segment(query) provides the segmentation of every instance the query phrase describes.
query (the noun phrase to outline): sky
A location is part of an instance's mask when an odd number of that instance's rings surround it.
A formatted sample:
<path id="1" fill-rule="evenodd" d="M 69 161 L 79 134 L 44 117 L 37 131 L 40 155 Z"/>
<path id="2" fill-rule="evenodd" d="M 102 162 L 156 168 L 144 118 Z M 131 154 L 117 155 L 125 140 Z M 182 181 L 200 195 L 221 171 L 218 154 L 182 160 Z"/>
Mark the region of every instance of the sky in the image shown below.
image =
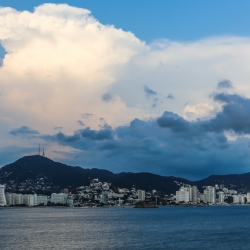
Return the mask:
<path id="1" fill-rule="evenodd" d="M 71 1 L 61 2 L 27 1 L 23 2 L 2 0 L 0 6 L 0 167 L 10 163 L 23 156 L 37 154 L 39 145 L 45 148 L 46 157 L 74 166 L 78 165 L 87 168 L 101 168 L 116 172 L 150 172 L 168 176 L 172 175 L 197 180 L 213 174 L 225 174 L 250 172 L 250 63 L 250 33 L 249 28 L 250 18 L 247 14 L 250 6 L 249 1 L 192 1 L 192 3 L 184 1 L 110 1 L 106 3 L 102 1 Z"/>

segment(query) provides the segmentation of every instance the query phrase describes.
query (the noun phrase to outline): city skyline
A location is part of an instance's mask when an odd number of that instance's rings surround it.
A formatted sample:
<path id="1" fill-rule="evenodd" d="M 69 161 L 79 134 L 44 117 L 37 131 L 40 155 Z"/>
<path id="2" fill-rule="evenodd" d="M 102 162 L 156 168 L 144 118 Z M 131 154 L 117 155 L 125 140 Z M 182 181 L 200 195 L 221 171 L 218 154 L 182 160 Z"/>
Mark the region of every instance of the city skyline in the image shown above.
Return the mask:
<path id="1" fill-rule="evenodd" d="M 213 2 L 209 5 L 199 4 L 197 0 L 191 4 L 158 2 L 159 6 L 143 5 L 129 1 L 126 9 L 124 3 L 105 4 L 100 3 L 68 1 L 64 4 L 47 3 L 43 1 L 21 4 L 14 1 L 2 1 L 0 9 L 0 41 L 1 45 L 0 60 L 0 134 L 2 139 L 0 143 L 0 166 L 10 163 L 25 155 L 36 154 L 39 144 L 44 145 L 47 157 L 72 165 L 78 165 L 84 168 L 101 168 L 117 172 L 150 172 L 167 176 L 172 175 L 194 179 L 200 179 L 213 174 L 225 174 L 250 172 L 250 126 L 249 113 L 250 101 L 249 72 L 250 35 L 247 29 L 250 19 L 245 11 L 250 4 L 246 1 L 236 4 L 230 1 Z M 226 11 L 218 15 L 223 6 Z M 131 11 L 131 18 L 127 17 Z"/>

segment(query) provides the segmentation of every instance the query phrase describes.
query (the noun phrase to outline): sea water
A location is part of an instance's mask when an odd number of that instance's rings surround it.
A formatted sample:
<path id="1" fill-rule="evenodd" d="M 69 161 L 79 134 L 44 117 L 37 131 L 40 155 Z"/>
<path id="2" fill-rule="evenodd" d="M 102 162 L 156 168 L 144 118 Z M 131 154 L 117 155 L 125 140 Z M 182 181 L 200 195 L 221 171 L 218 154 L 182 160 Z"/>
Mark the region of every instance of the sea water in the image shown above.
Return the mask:
<path id="1" fill-rule="evenodd" d="M 157 209 L 135 209 L 131 207 L 89 208 L 7 208 L 0 209 L 0 250 L 31 249 L 147 249 L 250 249 L 250 206 L 225 206 L 217 207 L 161 207 Z"/>

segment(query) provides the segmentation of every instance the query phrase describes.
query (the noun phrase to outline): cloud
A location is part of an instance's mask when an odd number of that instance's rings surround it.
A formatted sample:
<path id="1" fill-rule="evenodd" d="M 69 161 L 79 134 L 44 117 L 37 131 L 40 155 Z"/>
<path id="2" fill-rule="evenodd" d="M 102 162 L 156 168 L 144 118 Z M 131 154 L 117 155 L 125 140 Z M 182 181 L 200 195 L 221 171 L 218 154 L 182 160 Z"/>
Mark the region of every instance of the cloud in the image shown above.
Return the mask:
<path id="1" fill-rule="evenodd" d="M 226 89 L 233 88 L 233 85 L 231 81 L 226 79 L 225 79 L 221 81 L 217 84 L 218 89 L 219 88 L 222 89 Z"/>
<path id="2" fill-rule="evenodd" d="M 79 125 L 84 126 L 85 124 L 80 120 L 77 121 Z"/>
<path id="3" fill-rule="evenodd" d="M 84 118 L 87 118 L 91 116 L 93 116 L 93 114 L 89 113 L 84 113 L 86 114 L 82 114 L 83 119 Z"/>
<path id="4" fill-rule="evenodd" d="M 24 136 L 22 137 L 33 135 L 39 135 L 40 133 L 38 131 L 30 129 L 30 128 L 26 126 L 22 126 L 22 127 L 15 129 L 9 132 L 11 135 L 18 136 Z"/>
<path id="5" fill-rule="evenodd" d="M 60 126 L 56 126 L 55 128 L 54 126 L 54 130 L 60 131 L 64 128 Z"/>
<path id="6" fill-rule="evenodd" d="M 145 84 L 144 86 L 144 91 L 147 97 L 149 98 L 150 96 L 154 96 L 158 94 L 147 86 Z"/>
<path id="7" fill-rule="evenodd" d="M 102 95 L 102 100 L 106 102 L 111 102 L 113 100 L 113 96 L 111 94 L 107 93 L 106 93 Z"/>
<path id="8" fill-rule="evenodd" d="M 247 171 L 250 162 L 249 157 L 250 152 L 249 147 L 250 139 L 247 137 L 239 137 L 233 140 L 229 140 L 226 135 L 226 131 L 232 131 L 239 135 L 250 135 L 250 120 L 246 119 L 246 115 L 249 111 L 250 99 L 235 94 L 219 93 L 214 96 L 214 102 L 223 101 L 222 109 L 213 117 L 206 120 L 189 121 L 178 115 L 172 112 L 165 111 L 161 117 L 145 120 L 135 119 L 131 121 L 129 125 L 112 128 L 96 130 L 88 128 L 75 131 L 73 135 L 67 135 L 60 133 L 49 138 L 63 146 L 71 145 L 69 146 L 78 151 L 72 155 L 76 154 L 79 159 L 84 159 L 88 162 L 89 166 L 101 166 L 116 172 L 120 169 L 128 171 L 153 171 L 160 174 L 171 175 L 176 175 L 194 179 L 205 177 L 210 174 L 228 173 L 231 171 L 242 172 Z M 234 168 L 237 163 L 237 170 Z"/>
<path id="9" fill-rule="evenodd" d="M 238 166 L 238 171 L 248 170 L 249 144 L 248 98 L 242 96 L 250 96 L 248 80 L 250 76 L 249 58 L 250 54 L 250 39 L 246 37 L 215 37 L 189 42 L 179 42 L 166 39 L 156 40 L 148 45 L 130 32 L 126 32 L 111 25 L 104 25 L 92 16 L 89 10 L 69 6 L 65 4 L 44 4 L 35 8 L 34 12 L 20 11 L 10 8 L 0 8 L 0 42 L 6 52 L 0 72 L 1 105 L 0 124 L 1 146 L 15 144 L 20 147 L 31 148 L 42 140 L 48 141 L 48 156 L 55 157 L 54 151 L 67 153 L 73 157 L 65 160 L 74 165 L 77 158 L 80 165 L 85 162 L 87 167 L 104 167 L 117 171 L 153 171 L 164 174 L 177 174 L 182 176 L 195 173 L 200 177 L 209 173 L 235 172 L 234 166 Z M 30 129 L 42 133 L 13 137 L 8 128 L 19 128 L 28 122 Z M 214 83 L 226 77 L 234 82 L 234 87 L 229 79 L 218 85 L 217 90 L 228 90 L 232 86 L 239 91 L 237 95 L 221 93 L 215 93 L 211 99 L 208 94 L 214 91 Z M 166 101 L 166 95 L 170 91 L 179 97 L 173 101 Z M 81 118 L 88 130 L 78 130 Z M 233 131 L 234 139 L 228 137 L 229 130 Z M 117 93 L 111 98 L 117 102 L 110 102 L 110 93 Z M 99 117 L 105 117 L 105 121 L 100 121 Z M 109 94 L 103 100 L 103 93 Z M 235 67 L 236 63 L 245 67 Z"/>
<path id="10" fill-rule="evenodd" d="M 170 99 L 174 100 L 174 96 L 170 93 L 167 97 L 169 99 Z"/>

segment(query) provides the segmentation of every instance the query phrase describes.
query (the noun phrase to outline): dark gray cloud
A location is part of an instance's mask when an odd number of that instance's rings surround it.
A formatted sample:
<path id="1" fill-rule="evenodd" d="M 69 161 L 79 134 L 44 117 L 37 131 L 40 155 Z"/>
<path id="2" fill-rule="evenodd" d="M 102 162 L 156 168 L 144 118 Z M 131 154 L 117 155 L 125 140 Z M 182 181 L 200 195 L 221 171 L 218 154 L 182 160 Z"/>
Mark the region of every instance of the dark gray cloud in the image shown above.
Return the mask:
<path id="1" fill-rule="evenodd" d="M 57 131 L 61 131 L 63 127 L 59 126 L 57 126 L 53 128 Z"/>
<path id="2" fill-rule="evenodd" d="M 82 114 L 83 119 L 84 118 L 87 118 L 91 116 L 93 116 L 93 114 L 89 113 L 84 113 L 86 114 Z"/>
<path id="3" fill-rule="evenodd" d="M 154 91 L 148 87 L 149 86 L 144 85 L 144 90 L 145 94 L 149 101 L 150 100 L 152 103 L 152 108 L 156 107 L 158 105 L 159 99 L 157 96 L 157 92 Z"/>
<path id="4" fill-rule="evenodd" d="M 169 99 L 170 99 L 174 100 L 174 96 L 170 93 L 167 97 Z"/>
<path id="5" fill-rule="evenodd" d="M 113 101 L 113 96 L 111 94 L 107 93 L 106 93 L 102 95 L 102 100 L 106 102 L 110 102 Z"/>
<path id="6" fill-rule="evenodd" d="M 77 121 L 79 125 L 84 126 L 85 124 L 80 120 Z"/>
<path id="7" fill-rule="evenodd" d="M 149 86 L 144 85 L 144 91 L 147 97 L 153 96 L 157 95 L 157 92 L 154 91 L 148 87 Z"/>
<path id="8" fill-rule="evenodd" d="M 250 139 L 244 135 L 250 135 L 250 99 L 234 94 L 218 93 L 213 96 L 213 101 L 222 103 L 221 111 L 216 114 L 215 117 L 205 120 L 188 121 L 176 114 L 166 111 L 160 118 L 144 120 L 135 119 L 128 125 L 115 128 L 108 127 L 97 130 L 89 128 L 78 130 L 72 135 L 67 135 L 60 133 L 55 135 L 39 136 L 47 141 L 57 142 L 62 145 L 66 145 L 78 150 L 72 152 L 72 160 L 75 165 L 75 159 L 86 163 L 88 167 L 94 167 L 105 168 L 115 172 L 128 171 L 136 172 L 143 171 L 147 171 L 165 175 L 171 175 L 180 176 L 192 179 L 197 179 L 205 177 L 211 174 L 218 174 L 250 172 Z M 240 135 L 238 139 L 230 142 L 225 135 L 226 130 L 235 135 Z"/>
<path id="9" fill-rule="evenodd" d="M 22 127 L 15 129 L 9 132 L 12 135 L 16 136 L 20 136 L 24 137 L 34 135 L 39 135 L 40 133 L 38 131 L 30 129 L 30 128 L 26 126 L 22 126 Z"/>
<path id="10" fill-rule="evenodd" d="M 231 81 L 226 79 L 225 79 L 221 81 L 217 84 L 218 89 L 219 88 L 222 89 L 226 89 L 233 88 L 233 85 Z"/>

